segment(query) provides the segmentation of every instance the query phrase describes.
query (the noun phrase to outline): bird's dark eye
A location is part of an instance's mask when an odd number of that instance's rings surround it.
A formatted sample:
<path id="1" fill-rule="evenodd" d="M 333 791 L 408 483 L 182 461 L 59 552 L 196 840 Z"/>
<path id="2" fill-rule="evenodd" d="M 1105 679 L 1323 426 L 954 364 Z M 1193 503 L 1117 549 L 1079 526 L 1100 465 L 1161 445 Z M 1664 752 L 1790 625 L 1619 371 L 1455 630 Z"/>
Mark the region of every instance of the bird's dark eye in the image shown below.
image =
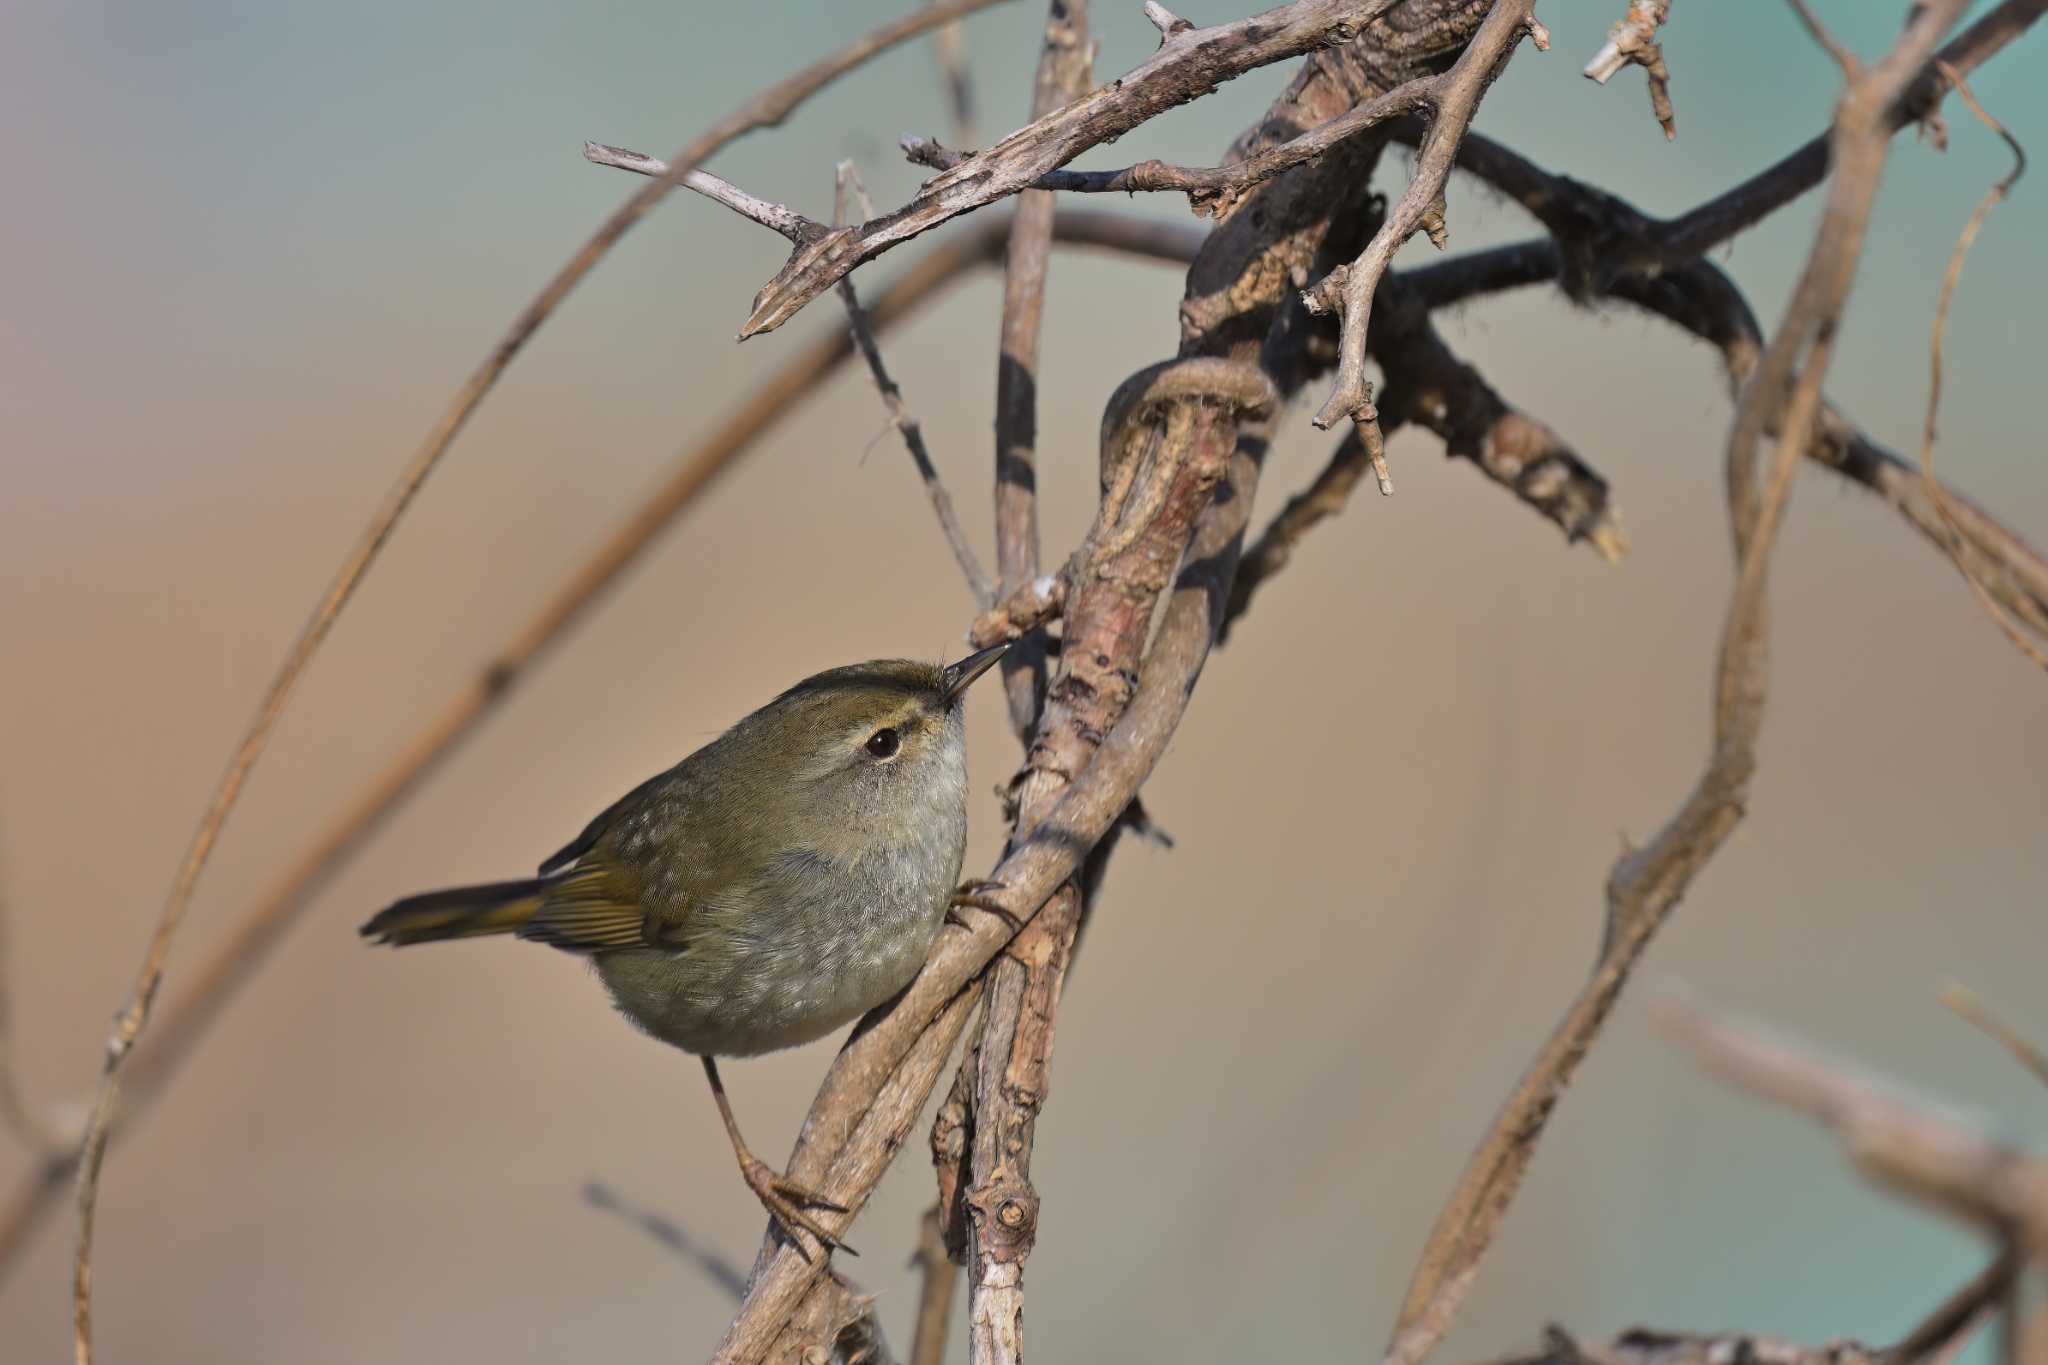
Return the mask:
<path id="1" fill-rule="evenodd" d="M 866 750 L 874 757 L 884 759 L 892 757 L 899 751 L 900 739 L 898 732 L 892 728 L 884 728 L 875 732 L 866 742 Z"/>

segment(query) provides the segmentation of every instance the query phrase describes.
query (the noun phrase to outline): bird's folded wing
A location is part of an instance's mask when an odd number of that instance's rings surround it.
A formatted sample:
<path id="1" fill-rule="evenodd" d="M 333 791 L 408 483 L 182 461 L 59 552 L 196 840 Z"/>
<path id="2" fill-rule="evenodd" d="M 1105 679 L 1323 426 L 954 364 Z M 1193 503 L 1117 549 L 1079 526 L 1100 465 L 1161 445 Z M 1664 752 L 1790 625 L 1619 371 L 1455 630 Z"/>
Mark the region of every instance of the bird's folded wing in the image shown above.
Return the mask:
<path id="1" fill-rule="evenodd" d="M 571 951 L 587 952 L 648 945 L 653 941 L 635 884 L 600 854 L 586 856 L 576 868 L 551 885 L 538 911 L 517 931 L 518 937 Z"/>

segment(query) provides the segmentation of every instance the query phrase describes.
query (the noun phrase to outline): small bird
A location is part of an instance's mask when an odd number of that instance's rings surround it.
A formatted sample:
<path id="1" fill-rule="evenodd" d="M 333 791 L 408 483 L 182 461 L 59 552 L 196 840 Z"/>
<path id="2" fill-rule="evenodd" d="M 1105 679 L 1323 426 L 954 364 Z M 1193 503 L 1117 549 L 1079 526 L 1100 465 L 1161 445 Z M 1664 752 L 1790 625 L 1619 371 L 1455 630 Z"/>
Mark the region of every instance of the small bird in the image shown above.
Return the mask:
<path id="1" fill-rule="evenodd" d="M 361 934 L 392 946 L 506 934 L 587 956 L 622 1014 L 653 1037 L 700 1057 L 746 1183 L 800 1250 L 799 1227 L 828 1247 L 846 1245 L 803 1209 L 847 1210 L 777 1173 L 753 1155 L 740 1134 L 714 1058 L 751 1056 L 815 1040 L 891 998 L 914 978 L 951 906 L 978 902 L 956 889 L 967 838 L 967 784 L 962 703 L 965 690 L 1007 652 L 1006 642 L 945 666 L 891 658 L 832 669 L 801 681 L 675 766 L 641 784 L 591 821 L 577 838 L 541 864 L 535 878 L 434 891 L 400 900 L 362 925 Z"/>

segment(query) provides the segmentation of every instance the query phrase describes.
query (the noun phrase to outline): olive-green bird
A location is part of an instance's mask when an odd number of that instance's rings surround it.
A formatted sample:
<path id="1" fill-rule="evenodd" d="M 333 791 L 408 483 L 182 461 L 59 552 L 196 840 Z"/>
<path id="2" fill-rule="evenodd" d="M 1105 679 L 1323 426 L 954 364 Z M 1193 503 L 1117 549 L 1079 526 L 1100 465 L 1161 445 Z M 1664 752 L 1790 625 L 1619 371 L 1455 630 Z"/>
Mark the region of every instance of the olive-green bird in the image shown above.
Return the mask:
<path id="1" fill-rule="evenodd" d="M 700 1057 L 748 1186 L 799 1248 L 798 1227 L 830 1246 L 845 1246 L 802 1207 L 846 1212 L 755 1159 L 741 1136 L 713 1057 L 754 1055 L 815 1040 L 897 994 L 918 972 L 952 903 L 963 860 L 967 825 L 963 695 L 1009 647 L 1000 644 L 945 667 L 905 660 L 880 660 L 826 671 L 800 682 L 673 767 L 631 790 L 542 865 L 536 878 L 438 891 L 403 899 L 365 923 L 361 933 L 394 946 L 508 933 L 588 957 L 623 1014 L 648 1034 Z"/>

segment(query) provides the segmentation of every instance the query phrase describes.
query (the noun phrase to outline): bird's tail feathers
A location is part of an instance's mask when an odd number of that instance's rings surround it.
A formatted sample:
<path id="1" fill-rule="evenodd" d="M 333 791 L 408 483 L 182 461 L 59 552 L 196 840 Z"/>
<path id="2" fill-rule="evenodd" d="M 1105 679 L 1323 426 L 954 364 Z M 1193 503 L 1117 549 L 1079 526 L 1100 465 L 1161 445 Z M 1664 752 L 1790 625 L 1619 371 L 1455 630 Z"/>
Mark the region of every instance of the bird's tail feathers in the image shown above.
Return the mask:
<path id="1" fill-rule="evenodd" d="M 447 889 L 406 897 L 378 914 L 362 926 L 359 933 L 378 942 L 398 946 L 516 932 L 533 917 L 556 878 L 544 877 Z"/>

